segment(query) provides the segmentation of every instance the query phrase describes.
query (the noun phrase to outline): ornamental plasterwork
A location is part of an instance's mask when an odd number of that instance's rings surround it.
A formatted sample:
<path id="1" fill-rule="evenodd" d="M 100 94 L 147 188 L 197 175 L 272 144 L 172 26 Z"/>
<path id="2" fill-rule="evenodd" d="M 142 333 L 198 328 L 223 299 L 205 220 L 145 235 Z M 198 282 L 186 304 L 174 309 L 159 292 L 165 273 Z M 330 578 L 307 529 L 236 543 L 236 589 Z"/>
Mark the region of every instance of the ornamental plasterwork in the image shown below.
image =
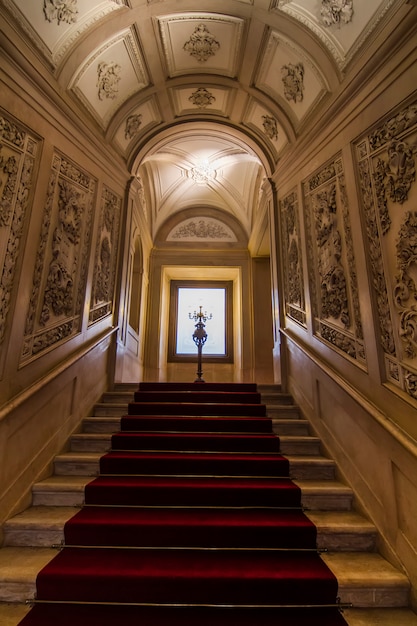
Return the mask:
<path id="1" fill-rule="evenodd" d="M 278 141 L 278 128 L 277 121 L 274 117 L 267 115 L 263 115 L 262 118 L 263 122 L 262 123 L 264 132 L 268 138 L 274 141 Z"/>
<path id="2" fill-rule="evenodd" d="M 282 259 L 284 274 L 284 289 L 285 307 L 286 315 L 306 327 L 306 320 L 302 256 L 298 209 L 298 200 L 296 191 L 292 191 L 280 201 L 280 209 L 283 243 L 283 250 Z"/>
<path id="3" fill-rule="evenodd" d="M 117 97 L 118 91 L 118 85 L 121 79 L 121 67 L 118 63 L 112 62 L 109 63 L 105 62 L 100 62 L 97 67 L 97 82 L 98 96 L 101 101 L 107 98 L 114 99 Z"/>
<path id="4" fill-rule="evenodd" d="M 44 14 L 47 21 L 52 22 L 55 20 L 59 26 L 63 22 L 69 24 L 71 24 L 77 21 L 78 8 L 77 7 L 77 0 L 44 0 L 43 7 Z"/>
<path id="5" fill-rule="evenodd" d="M 55 344 L 76 334 L 80 330 L 87 275 L 89 249 L 90 245 L 92 210 L 97 182 L 88 173 L 62 155 L 55 152 L 53 159 L 47 194 L 33 279 L 33 286 L 27 316 L 22 360 L 25 361 L 51 347 Z"/>
<path id="6" fill-rule="evenodd" d="M 415 161 L 417 150 L 417 102 L 404 108 L 380 125 L 356 145 L 356 149 L 362 206 L 364 214 L 368 244 L 367 248 L 380 331 L 379 336 L 380 344 L 385 356 L 385 372 L 388 379 L 416 398 L 417 362 L 417 189 L 415 169 Z"/>
<path id="7" fill-rule="evenodd" d="M 0 346 L 4 339 L 10 310 L 12 303 L 12 292 L 15 281 L 17 263 L 23 240 L 24 229 L 30 207 L 34 177 L 39 148 L 39 141 L 5 114 L 0 113 Z"/>
<path id="8" fill-rule="evenodd" d="M 304 67 L 302 63 L 295 64 L 288 64 L 281 67 L 281 75 L 284 88 L 284 94 L 288 101 L 299 102 L 303 101 L 304 83 Z"/>
<path id="9" fill-rule="evenodd" d="M 317 335 L 355 360 L 365 362 L 365 357 L 355 264 L 343 165 L 341 158 L 337 158 L 315 173 L 304 185 L 305 214 L 308 236 L 309 279 L 314 319 L 314 328 Z"/>
<path id="10" fill-rule="evenodd" d="M 190 218 L 176 226 L 168 235 L 167 241 L 174 241 L 178 240 L 190 242 L 209 241 L 237 241 L 236 237 L 230 228 L 220 221 L 208 218 Z"/>
<path id="11" fill-rule="evenodd" d="M 101 202 L 100 220 L 96 248 L 93 282 L 90 306 L 89 320 L 90 324 L 108 315 L 112 312 L 115 280 L 116 264 L 118 255 L 118 245 L 121 207 L 121 197 L 116 194 L 106 187 L 103 187 Z"/>
<path id="12" fill-rule="evenodd" d="M 139 131 L 140 127 L 142 123 L 142 114 L 133 114 L 128 116 L 126 120 L 125 129 L 125 139 L 129 140 L 133 138 Z"/>
<path id="13" fill-rule="evenodd" d="M 321 4 L 320 13 L 321 19 L 325 26 L 332 26 L 336 25 L 340 27 L 342 24 L 347 24 L 352 20 L 353 12 L 353 0 L 322 0 Z"/>
<path id="14" fill-rule="evenodd" d="M 206 62 L 210 57 L 215 55 L 220 48 L 220 44 L 216 39 L 209 31 L 205 24 L 199 24 L 195 29 L 188 41 L 184 44 L 183 49 L 200 62 Z"/>
<path id="15" fill-rule="evenodd" d="M 216 100 L 215 96 L 209 92 L 206 88 L 199 88 L 194 92 L 193 92 L 189 98 L 190 102 L 199 108 L 203 109 L 215 102 Z"/>

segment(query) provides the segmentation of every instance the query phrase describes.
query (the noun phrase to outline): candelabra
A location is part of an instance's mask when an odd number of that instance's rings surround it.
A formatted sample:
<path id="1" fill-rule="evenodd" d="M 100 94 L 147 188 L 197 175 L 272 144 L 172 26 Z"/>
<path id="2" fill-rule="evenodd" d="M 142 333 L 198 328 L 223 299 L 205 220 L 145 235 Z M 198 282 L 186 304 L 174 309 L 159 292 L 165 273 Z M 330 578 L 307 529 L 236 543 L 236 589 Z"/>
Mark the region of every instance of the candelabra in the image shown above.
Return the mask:
<path id="1" fill-rule="evenodd" d="M 199 312 L 194 311 L 194 314 L 189 313 L 189 318 L 192 319 L 196 322 L 194 332 L 192 337 L 194 342 L 197 347 L 198 353 L 198 360 L 197 379 L 193 382 L 205 382 L 202 377 L 202 349 L 207 339 L 207 333 L 205 329 L 205 322 L 212 319 L 212 314 L 208 315 L 207 312 L 203 313 L 202 310 L 201 304 Z"/>

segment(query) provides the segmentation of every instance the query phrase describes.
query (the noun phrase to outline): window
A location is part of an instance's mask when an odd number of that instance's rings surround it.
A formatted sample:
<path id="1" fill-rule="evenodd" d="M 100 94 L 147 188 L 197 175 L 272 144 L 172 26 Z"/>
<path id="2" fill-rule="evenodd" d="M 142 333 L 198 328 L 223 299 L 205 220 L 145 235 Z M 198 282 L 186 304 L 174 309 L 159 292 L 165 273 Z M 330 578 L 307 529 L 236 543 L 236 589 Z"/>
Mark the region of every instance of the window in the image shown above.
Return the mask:
<path id="1" fill-rule="evenodd" d="M 233 362 L 232 345 L 232 281 L 215 281 L 211 282 L 203 281 L 171 281 L 170 316 L 170 322 L 168 348 L 168 361 L 194 361 L 197 356 L 197 348 L 193 340 L 193 334 L 197 320 L 193 319 L 194 313 L 199 313 L 201 305 L 202 312 L 208 316 L 205 326 L 207 338 L 202 350 L 203 358 L 214 362 Z"/>

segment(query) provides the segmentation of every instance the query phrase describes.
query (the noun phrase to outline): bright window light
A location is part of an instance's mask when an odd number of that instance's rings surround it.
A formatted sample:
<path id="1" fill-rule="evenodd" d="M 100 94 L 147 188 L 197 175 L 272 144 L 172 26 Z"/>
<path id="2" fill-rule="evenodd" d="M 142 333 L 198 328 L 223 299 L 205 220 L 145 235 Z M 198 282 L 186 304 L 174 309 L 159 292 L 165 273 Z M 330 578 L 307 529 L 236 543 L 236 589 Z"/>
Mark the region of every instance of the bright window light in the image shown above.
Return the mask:
<path id="1" fill-rule="evenodd" d="M 193 355 L 197 353 L 197 349 L 192 337 L 197 322 L 189 318 L 189 314 L 199 313 L 202 306 L 202 311 L 213 318 L 204 323 L 207 334 L 207 340 L 203 348 L 203 354 L 224 356 L 226 352 L 226 288 L 188 288 L 178 287 L 178 304 L 176 338 L 176 354 Z"/>

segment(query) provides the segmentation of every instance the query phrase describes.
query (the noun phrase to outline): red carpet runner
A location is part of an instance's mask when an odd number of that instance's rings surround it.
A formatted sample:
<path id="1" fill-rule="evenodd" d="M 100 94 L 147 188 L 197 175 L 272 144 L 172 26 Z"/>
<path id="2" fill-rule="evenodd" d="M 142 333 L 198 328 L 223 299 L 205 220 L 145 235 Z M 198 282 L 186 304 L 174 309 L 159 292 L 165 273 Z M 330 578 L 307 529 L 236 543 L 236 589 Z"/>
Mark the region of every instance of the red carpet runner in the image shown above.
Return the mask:
<path id="1" fill-rule="evenodd" d="M 336 605 L 337 581 L 316 551 L 316 529 L 302 511 L 300 489 L 289 479 L 289 462 L 279 454 L 279 438 L 275 435 L 255 385 L 195 383 L 187 384 L 141 383 L 127 415 L 121 419 L 121 432 L 113 435 L 111 450 L 100 459 L 100 475 L 86 487 L 84 508 L 65 525 L 65 546 L 39 574 L 37 580 L 37 603 L 22 621 L 20 626 L 114 626 L 119 623 L 125 626 L 335 626 L 347 625 Z"/>

